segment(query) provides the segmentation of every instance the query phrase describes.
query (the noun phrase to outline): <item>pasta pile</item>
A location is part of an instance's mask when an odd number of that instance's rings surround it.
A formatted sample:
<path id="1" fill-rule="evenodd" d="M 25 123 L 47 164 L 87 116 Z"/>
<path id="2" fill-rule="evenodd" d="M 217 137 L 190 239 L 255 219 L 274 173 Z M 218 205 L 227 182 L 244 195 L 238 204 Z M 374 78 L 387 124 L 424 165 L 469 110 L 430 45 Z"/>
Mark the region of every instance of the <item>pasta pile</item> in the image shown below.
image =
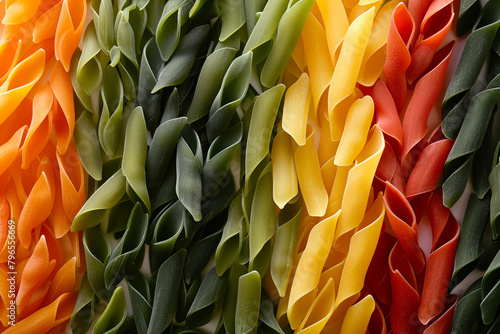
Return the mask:
<path id="1" fill-rule="evenodd" d="M 281 297 L 277 316 L 283 326 L 288 322 L 294 331 L 339 333 L 386 332 L 390 329 L 395 333 L 445 333 L 451 325 L 456 296 L 446 297 L 460 226 L 444 205 L 440 188 L 436 189 L 447 156 L 453 143 L 442 135 L 439 127 L 427 137 L 428 118 L 443 85 L 454 42 L 439 48 L 450 28 L 454 15 L 451 1 L 434 1 L 427 4 L 409 0 L 408 7 L 395 1 L 384 4 L 376 2 L 366 6 L 337 1 L 316 1 L 302 34 L 302 44 L 295 51 L 283 79 L 289 83 L 284 105 L 282 127 L 273 144 L 273 161 L 274 201 L 281 208 L 294 201 L 300 187 L 307 214 L 302 216 L 294 258 L 294 267 L 289 266 L 290 284 L 275 282 Z M 418 224 L 424 215 L 428 215 L 434 240 L 428 261 L 418 243 Z M 319 139 L 315 139 L 315 132 L 320 129 Z M 384 80 L 380 79 L 383 70 Z"/>
<path id="2" fill-rule="evenodd" d="M 81 279 L 85 268 L 79 233 L 70 232 L 71 223 L 85 201 L 86 191 L 85 175 L 73 139 L 74 121 L 75 114 L 70 76 L 68 72 L 72 55 L 78 45 L 83 29 L 86 13 L 86 2 L 82 0 L 40 1 L 18 1 L 0 2 L 0 14 L 2 21 L 0 88 L 1 109 L 0 118 L 0 331 L 4 333 L 45 333 L 51 331 L 62 332 L 75 304 Z"/>
<path id="3" fill-rule="evenodd" d="M 467 333 L 500 331 L 500 275 L 500 146 L 494 118 L 500 96 L 500 0 L 462 0 L 456 17 L 453 0 L 90 0 L 6 0 L 0 7 L 2 22 L 0 52 L 0 331 L 5 333 L 46 332 L 101 333 L 205 333 L 208 327 L 213 333 Z M 456 22 L 456 35 L 467 37 L 450 84 L 444 85 L 456 42 L 448 34 Z M 461 227 L 450 210 L 464 194 L 470 178 L 473 186 Z M 428 222 L 433 240 L 426 255 L 418 229 Z M 441 102 L 442 123 L 434 124 L 433 109 Z M 486 80 L 480 80 L 482 68 L 488 71 Z M 457 286 L 467 287 L 461 298 Z"/>
<path id="4" fill-rule="evenodd" d="M 453 324 L 453 331 L 457 333 L 469 333 L 477 331 L 493 333 L 499 330 L 500 323 L 498 315 L 498 284 L 499 252 L 498 203 L 499 193 L 498 156 L 499 152 L 498 139 L 495 135 L 494 117 L 499 97 L 500 69 L 500 40 L 496 37 L 500 24 L 500 1 L 488 1 L 480 12 L 480 3 L 472 3 L 461 12 L 461 18 L 458 22 L 457 31 L 462 34 L 472 30 L 467 37 L 462 54 L 443 101 L 443 132 L 450 138 L 457 138 L 447 158 L 443 175 L 443 193 L 446 206 L 453 206 L 465 190 L 467 179 L 472 176 L 472 192 L 469 197 L 463 221 L 454 264 L 452 285 L 457 285 L 473 272 L 485 272 L 481 277 L 475 276 L 475 280 L 457 303 Z M 486 80 L 477 82 L 481 69 L 486 62 L 487 72 Z M 477 45 L 481 45 L 481 51 L 477 52 Z"/>

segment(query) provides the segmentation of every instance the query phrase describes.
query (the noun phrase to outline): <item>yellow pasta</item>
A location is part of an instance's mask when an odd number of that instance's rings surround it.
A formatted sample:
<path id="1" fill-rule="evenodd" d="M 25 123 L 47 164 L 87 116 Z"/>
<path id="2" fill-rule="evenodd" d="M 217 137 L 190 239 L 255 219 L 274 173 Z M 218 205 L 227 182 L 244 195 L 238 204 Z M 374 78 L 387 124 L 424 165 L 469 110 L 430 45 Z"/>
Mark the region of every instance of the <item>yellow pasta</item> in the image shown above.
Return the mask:
<path id="1" fill-rule="evenodd" d="M 356 304 L 349 308 L 344 319 L 340 334 L 362 333 L 365 333 L 367 329 L 371 316 L 375 308 L 375 302 L 372 296 L 368 295 L 363 299 Z"/>
<path id="2" fill-rule="evenodd" d="M 280 131 L 275 137 L 273 142 L 271 155 L 272 163 L 273 197 L 275 204 L 281 209 L 294 197 L 298 194 L 298 184 L 293 155 L 291 140 L 290 136 L 285 131 Z"/>
<path id="3" fill-rule="evenodd" d="M 311 87 L 314 104 L 314 114 L 316 115 L 319 102 L 323 94 L 328 87 L 333 73 L 333 68 L 327 44 L 326 33 L 320 23 L 312 13 L 309 13 L 303 32 L 303 41 L 305 56 L 308 66 L 308 70 L 311 82 Z"/>
<path id="4" fill-rule="evenodd" d="M 349 248 L 343 269 L 338 291 L 338 295 L 335 304 L 334 316 L 339 319 L 343 317 L 348 308 L 357 300 L 364 285 L 364 279 L 377 245 L 385 213 L 382 194 L 379 194 L 376 201 L 367 212 L 360 226 L 361 229 L 351 238 Z"/>
<path id="5" fill-rule="evenodd" d="M 328 215 L 332 214 L 336 212 L 340 209 L 342 204 L 342 200 L 350 169 L 353 167 L 351 166 L 337 166 L 334 182 L 329 196 L 329 200 L 327 214 Z"/>
<path id="6" fill-rule="evenodd" d="M 294 84 L 289 87 L 285 96 L 283 111 L 282 126 L 283 130 L 289 134 L 299 146 L 305 145 L 306 141 L 307 122 L 311 99 L 310 81 L 307 73 L 303 73 Z"/>
<path id="7" fill-rule="evenodd" d="M 331 277 L 321 290 L 311 306 L 306 316 L 303 321 L 296 330 L 296 333 L 307 334 L 320 334 L 333 312 L 333 308 L 335 299 L 335 288 L 334 281 Z"/>
<path id="8" fill-rule="evenodd" d="M 384 67 L 386 56 L 386 46 L 392 13 L 400 0 L 392 0 L 384 5 L 376 15 L 365 53 L 361 65 L 358 80 L 359 83 L 365 86 L 372 86 L 382 73 Z"/>
<path id="9" fill-rule="evenodd" d="M 372 7 L 375 7 L 375 12 L 378 12 L 384 1 L 385 0 L 360 0 L 352 9 L 349 14 L 349 22 L 352 22 L 358 17 L 364 13 Z"/>
<path id="10" fill-rule="evenodd" d="M 344 234 L 351 231 L 359 225 L 363 219 L 367 205 L 373 179 L 384 148 L 385 142 L 380 128 L 374 126 L 370 132 L 369 138 L 366 145 L 358 156 L 355 165 L 349 172 L 346 184 L 341 207 L 342 214 L 339 218 L 338 226 L 335 238 L 336 241 Z"/>
<path id="11" fill-rule="evenodd" d="M 288 319 L 292 329 L 296 329 L 304 319 L 318 292 L 318 285 L 323 267 L 333 242 L 333 237 L 340 211 L 334 215 L 325 219 L 319 223 L 312 229 L 305 249 L 299 261 L 295 275 L 292 284 L 287 311 Z"/>
<path id="12" fill-rule="evenodd" d="M 314 136 L 314 128 L 308 124 L 306 144 L 297 148 L 294 155 L 296 169 L 299 183 L 304 202 L 306 206 L 308 214 L 312 216 L 322 217 L 325 213 L 328 205 L 328 196 L 322 179 L 318 157 L 315 149 Z"/>
<path id="13" fill-rule="evenodd" d="M 355 86 L 372 27 L 376 9 L 372 8 L 354 20 L 347 30 L 340 53 L 339 58 L 331 79 L 328 100 L 328 118 L 330 122 L 331 136 L 331 140 L 340 140 L 343 131 L 347 113 L 350 106 L 355 100 Z"/>
<path id="14" fill-rule="evenodd" d="M 348 112 L 345 127 L 336 154 L 334 163 L 338 166 L 346 166 L 351 165 L 356 157 L 362 150 L 366 142 L 367 137 L 372 121 L 374 113 L 374 102 L 370 96 L 366 96 L 361 99 L 356 100 L 351 106 Z"/>
<path id="15" fill-rule="evenodd" d="M 335 67 L 337 60 L 338 51 L 349 26 L 348 18 L 342 2 L 342 0 L 317 0 L 316 2 L 320 10 L 324 24 L 324 27 L 327 32 L 326 37 L 329 51 L 332 63 Z"/>
<path id="16" fill-rule="evenodd" d="M 331 193 L 333 186 L 337 169 L 337 167 L 334 163 L 334 158 L 330 158 L 326 163 L 321 166 L 321 173 L 324 185 L 326 190 L 328 194 Z"/>

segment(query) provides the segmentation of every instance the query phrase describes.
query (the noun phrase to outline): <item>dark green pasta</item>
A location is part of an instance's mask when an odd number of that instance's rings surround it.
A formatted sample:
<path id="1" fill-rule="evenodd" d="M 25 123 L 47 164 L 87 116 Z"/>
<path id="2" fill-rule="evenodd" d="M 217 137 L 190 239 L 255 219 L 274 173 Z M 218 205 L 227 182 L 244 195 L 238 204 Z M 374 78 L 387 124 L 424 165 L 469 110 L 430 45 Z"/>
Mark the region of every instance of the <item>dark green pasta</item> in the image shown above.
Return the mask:
<path id="1" fill-rule="evenodd" d="M 479 279 L 471 285 L 458 302 L 455 309 L 453 320 L 452 333 L 457 334 L 467 334 L 474 333 L 473 328 L 475 328 L 481 320 L 481 312 L 480 308 L 481 296 L 481 279 Z"/>
<path id="2" fill-rule="evenodd" d="M 468 37 L 458 64 L 445 95 L 442 106 L 442 113 L 443 117 L 442 128 L 444 134 L 449 138 L 456 138 L 464 120 L 464 115 L 467 109 L 467 95 L 479 76 L 480 71 L 484 63 L 488 56 L 500 24 L 500 0 L 490 0 L 485 6 L 475 26 L 473 31 Z"/>
<path id="3" fill-rule="evenodd" d="M 480 258 L 484 251 L 483 242 L 483 236 L 489 221 L 490 196 L 488 195 L 480 200 L 475 194 L 471 194 L 468 203 L 463 220 L 456 251 L 454 264 L 454 268 L 451 282 L 455 285 L 462 281 L 478 264 Z"/>
<path id="4" fill-rule="evenodd" d="M 446 179 L 443 184 L 443 190 L 444 204 L 449 207 L 455 203 L 464 191 L 471 170 L 473 157 L 476 152 L 480 148 L 486 133 L 487 129 L 496 107 L 495 103 L 500 96 L 500 75 L 497 75 L 488 85 L 485 90 L 474 96 L 470 102 L 469 106 L 456 140 L 449 154 L 445 165 L 443 174 Z"/>
<path id="5" fill-rule="evenodd" d="M 480 14 L 482 6 L 480 1 L 474 0 L 460 0 L 460 10 L 457 22 L 457 35 L 460 37 L 464 35 L 471 30 L 473 26 L 477 20 Z"/>

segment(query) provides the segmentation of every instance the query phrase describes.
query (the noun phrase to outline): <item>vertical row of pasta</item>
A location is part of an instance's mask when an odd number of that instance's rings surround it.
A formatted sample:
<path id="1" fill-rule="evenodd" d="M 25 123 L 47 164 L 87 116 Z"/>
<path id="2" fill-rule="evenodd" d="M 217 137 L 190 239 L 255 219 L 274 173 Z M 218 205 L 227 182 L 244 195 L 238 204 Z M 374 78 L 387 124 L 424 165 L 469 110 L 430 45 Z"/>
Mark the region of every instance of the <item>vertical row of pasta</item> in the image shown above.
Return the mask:
<path id="1" fill-rule="evenodd" d="M 59 332 L 63 331 L 74 307 L 85 266 L 78 233 L 70 231 L 71 223 L 85 200 L 86 192 L 85 175 L 73 140 L 74 118 L 73 92 L 69 73 L 70 61 L 82 34 L 86 13 L 86 2 L 82 0 L 63 0 L 59 1 L 5 1 L 0 4 L 0 16 L 2 20 L 2 36 L 0 44 L 0 106 L 0 330 L 4 333 L 45 333 L 53 330 Z"/>
<path id="2" fill-rule="evenodd" d="M 283 79 L 288 87 L 279 131 L 273 142 L 272 155 L 274 201 L 283 215 L 303 200 L 302 216 L 295 219 L 286 271 L 271 267 L 271 277 L 281 297 L 276 316 L 283 327 L 287 324 L 297 332 L 357 333 L 366 331 L 376 306 L 374 298 L 362 291 L 367 270 L 376 247 L 383 223 L 385 209 L 382 196 L 374 192 L 371 186 L 385 145 L 381 127 L 372 124 L 375 106 L 372 98 L 362 94 L 356 85 L 359 81 L 371 87 L 383 70 L 387 37 L 392 10 L 398 2 L 392 1 L 382 6 L 382 2 L 375 1 L 363 6 L 355 3 L 349 4 L 338 1 L 317 1 L 308 17 L 298 45 L 285 71 Z"/>
<path id="3" fill-rule="evenodd" d="M 73 332 L 84 333 L 92 326 L 95 314 L 104 309 L 93 328 L 94 333 L 125 331 L 156 333 L 167 331 L 198 333 L 197 329 L 211 321 L 222 306 L 222 313 L 216 331 L 244 333 L 256 330 L 260 322 L 275 332 L 283 333 L 274 316 L 273 304 L 260 287 L 272 260 L 276 220 L 273 202 L 269 147 L 285 87 L 276 83 L 296 44 L 313 0 L 258 2 L 254 4 L 204 1 L 127 1 L 93 0 L 91 4 L 93 20 L 85 32 L 82 51 L 76 52 L 72 60 L 71 76 L 77 101 L 75 140 L 83 165 L 90 176 L 90 196 L 74 219 L 71 230 L 83 230 L 83 244 L 88 271 L 83 280 L 71 323 Z M 133 317 L 128 313 L 125 296 L 129 296 Z M 204 271 L 215 252 L 215 265 Z M 94 92 L 99 92 L 98 104 L 91 100 Z M 299 206 L 293 208 L 292 215 L 301 214 Z M 284 215 L 283 219 L 286 224 L 292 218 Z"/>
<path id="4" fill-rule="evenodd" d="M 443 189 L 446 205 L 451 206 L 462 196 L 468 179 L 472 177 L 472 192 L 469 197 L 458 243 L 453 272 L 453 286 L 460 284 L 470 274 L 475 280 L 457 303 L 453 326 L 453 331 L 457 333 L 471 333 L 479 331 L 493 333 L 499 330 L 500 326 L 497 297 L 498 289 L 498 278 L 496 273 L 499 265 L 498 220 L 498 139 L 496 135 L 494 117 L 497 109 L 500 74 L 499 62 L 500 58 L 498 31 L 500 24 L 500 2 L 489 0 L 482 9 L 480 4 L 471 3 L 466 11 L 464 7 L 462 25 L 457 26 L 458 33 L 466 33 L 471 30 L 465 43 L 464 49 L 443 102 L 443 130 L 448 137 L 456 139 L 445 165 Z M 479 80 L 481 68 L 487 69 L 487 75 Z M 470 60 L 474 53 L 474 61 Z M 482 47 L 478 53 L 478 46 Z"/>

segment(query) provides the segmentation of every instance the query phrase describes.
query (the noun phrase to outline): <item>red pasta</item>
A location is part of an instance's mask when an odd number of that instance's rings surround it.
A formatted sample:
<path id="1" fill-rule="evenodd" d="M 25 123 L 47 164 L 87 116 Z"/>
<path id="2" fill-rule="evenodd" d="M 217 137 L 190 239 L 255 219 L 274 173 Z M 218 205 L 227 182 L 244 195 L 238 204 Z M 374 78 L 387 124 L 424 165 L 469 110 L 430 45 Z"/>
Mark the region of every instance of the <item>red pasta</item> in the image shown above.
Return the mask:
<path id="1" fill-rule="evenodd" d="M 453 269 L 454 258 L 459 234 L 459 225 L 450 212 L 443 204 L 442 192 L 439 188 L 433 194 L 429 202 L 428 209 L 429 218 L 433 234 L 433 244 L 427 266 L 421 298 L 421 303 L 418 311 L 419 319 L 423 324 L 427 324 L 438 316 L 444 309 L 449 282 Z"/>
<path id="2" fill-rule="evenodd" d="M 454 17 L 453 4 L 453 0 L 437 0 L 432 2 L 423 19 L 420 29 L 420 34 L 412 51 L 411 58 L 411 63 L 406 73 L 407 79 L 410 85 L 414 83 L 422 73 L 424 73 L 431 62 L 435 53 L 444 40 L 451 26 Z"/>
<path id="3" fill-rule="evenodd" d="M 403 122 L 403 133 L 404 137 L 403 146 L 401 157 L 401 162 L 404 163 L 407 155 L 414 146 L 423 139 L 427 132 L 427 121 L 432 108 L 438 97 L 445 80 L 446 72 L 455 42 L 452 41 L 436 53 L 429 67 L 430 71 L 418 81 L 406 112 Z"/>
<path id="4" fill-rule="evenodd" d="M 372 87 L 359 86 L 364 95 L 370 95 L 373 99 L 375 110 L 375 122 L 386 136 L 386 139 L 395 150 L 398 153 L 403 143 L 403 131 L 396 106 L 391 94 L 384 82 L 379 78 Z"/>
<path id="5" fill-rule="evenodd" d="M 417 333 L 422 331 L 422 325 L 417 317 L 417 313 L 420 303 L 419 288 L 417 282 L 417 278 L 409 259 L 407 257 L 402 245 L 398 242 L 393 248 L 389 256 L 390 279 L 392 290 L 392 301 L 390 313 L 391 314 L 390 321 L 393 333 Z"/>
<path id="6" fill-rule="evenodd" d="M 412 266 L 417 274 L 421 272 L 425 266 L 425 256 L 418 243 L 418 229 L 415 214 L 410 204 L 400 191 L 390 183 L 386 183 L 386 187 L 384 195 L 384 202 L 386 207 L 388 219 L 395 234 L 400 244 Z"/>
<path id="7" fill-rule="evenodd" d="M 386 48 L 387 52 L 386 61 L 384 67 L 384 71 L 386 78 L 387 87 L 391 93 L 398 111 L 401 112 L 405 103 L 407 91 L 406 78 L 406 71 L 411 62 L 410 48 L 410 44 L 415 33 L 415 25 L 412 18 L 405 5 L 401 3 L 396 8 L 393 13 L 388 35 L 387 44 Z"/>

